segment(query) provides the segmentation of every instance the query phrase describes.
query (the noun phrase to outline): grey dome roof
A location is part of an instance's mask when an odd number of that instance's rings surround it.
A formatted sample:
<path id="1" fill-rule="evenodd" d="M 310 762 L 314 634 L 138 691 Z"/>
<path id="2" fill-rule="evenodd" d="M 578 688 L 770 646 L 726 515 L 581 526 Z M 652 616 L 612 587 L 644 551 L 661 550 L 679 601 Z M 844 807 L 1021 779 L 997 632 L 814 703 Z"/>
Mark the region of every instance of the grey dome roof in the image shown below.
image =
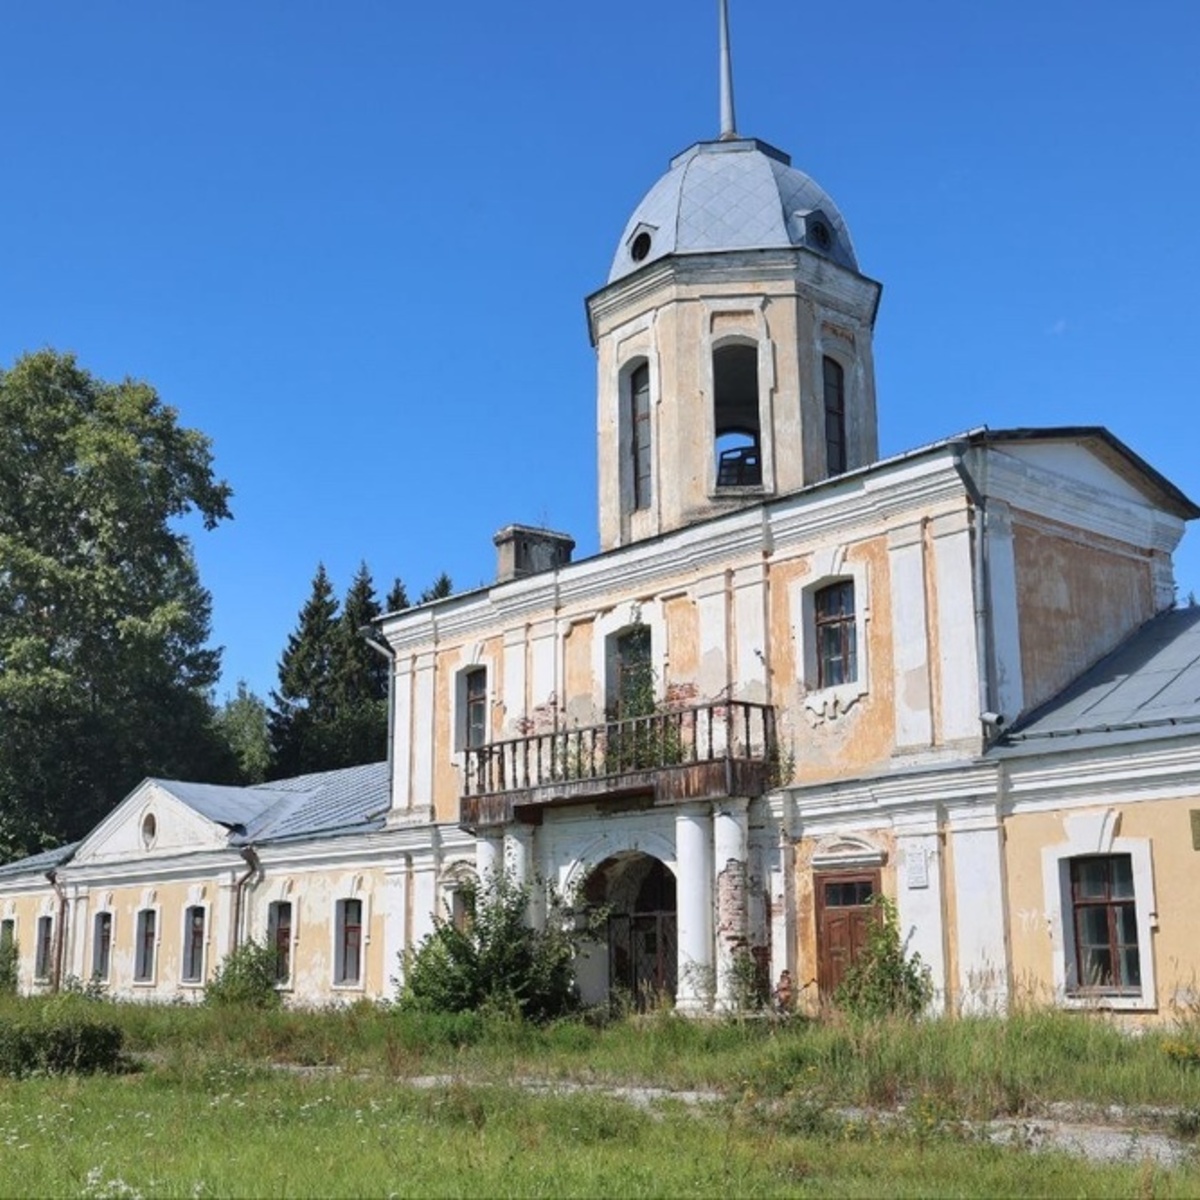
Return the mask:
<path id="1" fill-rule="evenodd" d="M 856 272 L 857 262 L 846 224 L 829 195 L 804 173 L 792 167 L 788 155 L 756 139 L 737 139 L 698 143 L 673 159 L 669 169 L 648 192 L 630 218 L 617 249 L 609 275 L 609 283 L 669 254 L 805 246 Z"/>

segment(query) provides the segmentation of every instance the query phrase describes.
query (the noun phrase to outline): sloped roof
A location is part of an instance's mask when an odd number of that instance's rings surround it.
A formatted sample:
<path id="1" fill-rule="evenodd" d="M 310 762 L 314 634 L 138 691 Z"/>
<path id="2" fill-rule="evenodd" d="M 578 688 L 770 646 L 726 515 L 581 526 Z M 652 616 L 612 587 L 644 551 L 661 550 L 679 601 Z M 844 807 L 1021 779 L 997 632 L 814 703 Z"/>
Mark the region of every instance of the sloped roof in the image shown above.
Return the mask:
<path id="1" fill-rule="evenodd" d="M 1079 748 L 1096 743 L 1200 734 L 1200 606 L 1191 606 L 1161 613 L 1138 629 L 1133 635 L 1046 704 L 1016 724 L 992 750 L 992 754 L 1045 751 L 1051 741 L 1066 748 Z"/>
<path id="2" fill-rule="evenodd" d="M 259 818 L 274 804 L 285 798 L 287 794 L 274 784 L 260 788 L 209 784 L 153 778 L 152 782 L 208 820 L 232 829 L 242 828 Z"/>
<path id="3" fill-rule="evenodd" d="M 0 866 L 0 878 L 18 876 L 30 873 L 44 873 L 61 864 L 72 856 L 80 843 L 75 842 Z"/>
<path id="4" fill-rule="evenodd" d="M 257 820 L 247 824 L 244 834 L 235 840 L 260 842 L 289 838 L 361 831 L 382 826 L 382 817 L 390 805 L 390 772 L 386 761 L 297 777 L 244 789 L 248 793 L 268 793 L 276 798 Z"/>

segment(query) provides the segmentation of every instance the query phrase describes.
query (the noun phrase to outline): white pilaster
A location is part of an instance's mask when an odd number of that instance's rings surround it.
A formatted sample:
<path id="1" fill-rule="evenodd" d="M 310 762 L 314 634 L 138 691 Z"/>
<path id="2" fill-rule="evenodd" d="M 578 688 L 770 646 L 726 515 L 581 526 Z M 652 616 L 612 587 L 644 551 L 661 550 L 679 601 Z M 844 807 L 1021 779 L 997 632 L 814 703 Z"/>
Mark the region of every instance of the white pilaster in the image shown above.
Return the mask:
<path id="1" fill-rule="evenodd" d="M 978 660 L 975 617 L 976 613 L 970 522 L 966 510 L 943 515 L 933 522 L 938 621 L 936 647 L 940 669 L 941 706 L 940 721 L 943 739 L 949 743 L 968 740 L 980 741 L 980 664 Z"/>
<path id="2" fill-rule="evenodd" d="M 393 684 L 393 711 L 392 762 L 391 817 L 407 813 L 411 806 L 412 704 L 413 680 L 411 658 L 397 659 Z"/>
<path id="3" fill-rule="evenodd" d="M 929 1010 L 940 1014 L 945 1010 L 946 993 L 945 916 L 942 877 L 942 858 L 935 811 L 925 815 L 904 815 L 897 818 L 895 827 L 897 842 L 897 913 L 906 952 L 917 955 L 929 970 L 933 991 Z"/>
<path id="4" fill-rule="evenodd" d="M 1020 638 L 1019 610 L 1011 513 L 1007 504 L 989 499 L 986 520 L 988 548 L 989 597 L 995 673 L 995 700 L 999 713 L 1010 723 L 1024 707 Z"/>
<path id="5" fill-rule="evenodd" d="M 957 918 L 958 999 L 961 1012 L 999 1012 L 1005 1010 L 1008 999 L 1008 961 L 1005 922 L 1006 897 L 1003 862 L 1003 832 L 994 803 L 980 803 L 949 812 Z"/>
<path id="6" fill-rule="evenodd" d="M 901 750 L 928 747 L 932 742 L 931 686 L 927 631 L 924 537 L 922 524 L 913 524 L 889 532 L 888 542 L 889 566 L 894 655 L 894 684 L 897 748 Z"/>
<path id="7" fill-rule="evenodd" d="M 747 891 L 748 827 L 748 799 L 730 798 L 715 803 L 713 814 L 713 831 L 716 907 L 716 1001 L 720 1008 L 732 1008 L 738 1001 L 735 967 L 737 954 L 748 952 Z"/>
<path id="8" fill-rule="evenodd" d="M 480 883 L 486 885 L 487 880 L 494 877 L 504 869 L 504 840 L 501 833 L 488 830 L 479 832 L 476 839 L 476 872 Z"/>
<path id="9" fill-rule="evenodd" d="M 414 813 L 432 813 L 433 797 L 435 720 L 435 653 L 429 652 L 418 655 L 415 662 L 412 708 L 412 768 L 409 812 Z"/>
<path id="10" fill-rule="evenodd" d="M 713 986 L 713 855 L 711 807 L 707 802 L 680 805 L 676 810 L 675 827 L 677 866 L 677 923 L 678 935 L 676 1008 L 684 1012 L 703 1011 L 708 1007 Z"/>
<path id="11" fill-rule="evenodd" d="M 736 676 L 734 694 L 739 699 L 760 703 L 768 700 L 767 635 L 765 605 L 765 568 L 760 564 L 736 571 L 733 578 L 736 651 Z"/>

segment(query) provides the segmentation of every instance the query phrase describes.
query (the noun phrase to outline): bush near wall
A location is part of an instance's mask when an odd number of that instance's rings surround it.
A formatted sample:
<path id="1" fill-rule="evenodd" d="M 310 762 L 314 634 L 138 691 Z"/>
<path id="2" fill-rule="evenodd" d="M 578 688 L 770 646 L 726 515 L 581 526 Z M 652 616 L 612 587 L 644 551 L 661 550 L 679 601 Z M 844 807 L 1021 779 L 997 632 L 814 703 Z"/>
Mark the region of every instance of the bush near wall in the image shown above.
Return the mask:
<path id="1" fill-rule="evenodd" d="M 76 1004 L 51 1003 L 34 1007 L 19 1005 L 0 1016 L 0 1076 L 21 1078 L 34 1074 L 87 1074 L 116 1071 L 122 1067 L 124 1035 L 118 1024 L 81 1010 Z"/>

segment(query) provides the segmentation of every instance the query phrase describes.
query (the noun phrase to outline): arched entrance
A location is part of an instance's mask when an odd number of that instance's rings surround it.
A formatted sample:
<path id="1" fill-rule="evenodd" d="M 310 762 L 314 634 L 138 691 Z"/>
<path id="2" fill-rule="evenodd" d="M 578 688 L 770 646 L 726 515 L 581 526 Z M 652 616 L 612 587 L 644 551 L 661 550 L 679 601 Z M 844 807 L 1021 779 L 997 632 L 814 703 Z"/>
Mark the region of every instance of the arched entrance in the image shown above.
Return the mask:
<path id="1" fill-rule="evenodd" d="M 642 852 L 624 852 L 605 859 L 588 875 L 583 891 L 587 903 L 607 908 L 607 985 L 609 993 L 628 995 L 640 1010 L 665 997 L 674 1002 L 677 982 L 677 930 L 676 885 L 674 873 L 660 860 Z"/>

